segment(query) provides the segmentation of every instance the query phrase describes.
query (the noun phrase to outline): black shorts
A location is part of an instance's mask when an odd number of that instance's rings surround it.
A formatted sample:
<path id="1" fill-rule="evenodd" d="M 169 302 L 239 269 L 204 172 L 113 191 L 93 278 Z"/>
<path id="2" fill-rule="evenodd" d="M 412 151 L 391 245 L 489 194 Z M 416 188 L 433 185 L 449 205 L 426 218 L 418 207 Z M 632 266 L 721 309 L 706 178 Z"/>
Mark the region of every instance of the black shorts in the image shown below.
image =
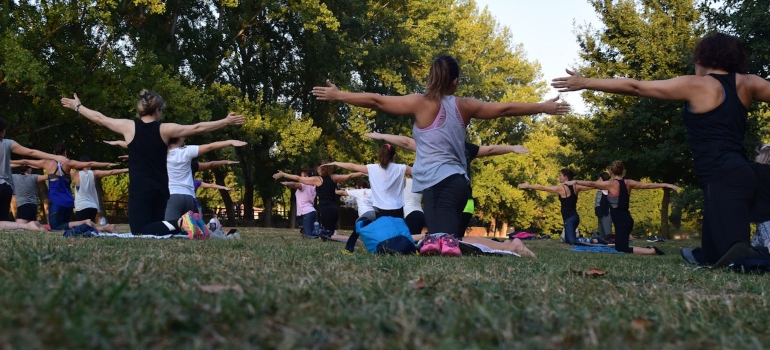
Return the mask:
<path id="1" fill-rule="evenodd" d="M 76 221 L 80 221 L 88 219 L 95 222 L 98 211 L 96 208 L 87 208 L 82 210 L 76 211 L 75 215 L 75 219 Z"/>
<path id="2" fill-rule="evenodd" d="M 29 221 L 36 221 L 38 212 L 38 204 L 28 203 L 30 204 L 25 204 L 17 207 L 17 212 L 16 219 L 21 219 Z"/>

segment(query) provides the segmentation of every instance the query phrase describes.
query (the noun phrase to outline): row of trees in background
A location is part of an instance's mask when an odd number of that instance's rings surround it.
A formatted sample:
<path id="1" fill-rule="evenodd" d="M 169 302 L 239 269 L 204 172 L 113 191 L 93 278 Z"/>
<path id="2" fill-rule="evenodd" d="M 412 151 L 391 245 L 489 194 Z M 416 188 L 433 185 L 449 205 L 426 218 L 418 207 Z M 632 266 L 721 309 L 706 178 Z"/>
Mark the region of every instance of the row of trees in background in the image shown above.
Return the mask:
<path id="1" fill-rule="evenodd" d="M 512 34 L 472 0 L 313 0 L 251 1 L 219 0 L 6 1 L 0 19 L 0 111 L 10 126 L 7 136 L 27 145 L 49 151 L 56 142 L 68 143 L 71 158 L 87 155 L 94 159 L 114 160 L 122 151 L 100 143 L 117 136 L 60 107 L 59 98 L 77 92 L 84 104 L 113 117 L 133 118 L 139 90 L 146 87 L 161 94 L 169 104 L 163 116 L 169 122 L 190 123 L 222 118 L 232 109 L 248 116 L 245 126 L 188 139 L 189 145 L 231 138 L 247 141 L 249 146 L 207 155 L 210 159 L 238 159 L 239 165 L 207 172 L 204 179 L 240 189 L 234 195 L 204 196 L 209 205 L 232 207 L 232 200 L 242 202 L 249 218 L 252 206 L 262 206 L 268 214 L 276 204 L 288 205 L 285 190 L 270 177 L 277 170 L 300 170 L 325 159 L 368 163 L 375 159 L 376 144 L 362 137 L 368 131 L 410 135 L 412 119 L 314 100 L 310 89 L 330 79 L 346 90 L 394 94 L 420 92 L 431 60 L 442 52 L 455 56 L 462 66 L 459 94 L 489 101 L 537 102 L 546 97 L 547 85 L 535 58 L 527 57 L 525 48 L 512 42 Z M 538 116 L 474 122 L 468 128 L 468 140 L 478 144 L 523 144 L 532 150 L 531 154 L 501 156 L 473 161 L 473 187 L 480 217 L 500 230 L 511 226 L 552 231 L 562 228 L 555 197 L 514 188 L 521 181 L 554 185 L 559 168 L 573 167 L 581 178 L 592 179 L 615 158 L 628 162 L 629 177 L 682 184 L 694 184 L 679 104 L 585 92 L 591 113 L 558 118 Z M 580 72 L 591 77 L 627 76 L 642 79 L 660 79 L 693 72 L 688 53 L 708 27 L 731 31 L 745 39 L 752 53 L 752 71 L 767 76 L 770 59 L 769 25 L 764 23 L 770 0 L 750 1 L 695 2 L 691 0 L 621 1 L 589 0 L 603 21 L 600 29 L 578 24 L 576 38 L 581 46 Z M 633 206 L 640 230 L 666 230 L 669 221 L 696 229 L 699 206 L 696 194 L 635 194 Z M 125 199 L 125 176 L 104 185 L 106 200 Z M 588 196 L 582 196 L 583 232 L 595 230 Z M 757 121 L 751 131 L 753 145 L 767 132 Z M 753 115 L 758 122 L 767 112 L 759 109 Z M 414 156 L 402 152 L 400 160 L 408 163 Z M 263 225 L 271 225 L 271 215 L 266 215 Z"/>

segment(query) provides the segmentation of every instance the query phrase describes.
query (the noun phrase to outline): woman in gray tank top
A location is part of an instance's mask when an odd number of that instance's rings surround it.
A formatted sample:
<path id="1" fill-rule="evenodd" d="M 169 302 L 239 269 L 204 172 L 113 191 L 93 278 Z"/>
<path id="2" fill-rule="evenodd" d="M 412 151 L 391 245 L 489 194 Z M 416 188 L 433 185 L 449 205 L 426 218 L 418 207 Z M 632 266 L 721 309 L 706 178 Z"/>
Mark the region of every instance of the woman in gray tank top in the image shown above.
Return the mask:
<path id="1" fill-rule="evenodd" d="M 485 102 L 472 98 L 455 98 L 459 75 L 459 64 L 450 56 L 443 55 L 432 61 L 425 93 L 420 93 L 401 96 L 387 96 L 371 93 L 356 93 L 340 91 L 335 85 L 328 81 L 326 86 L 313 88 L 313 93 L 319 100 L 339 101 L 361 107 L 376 109 L 390 114 L 415 117 L 413 134 L 416 144 L 416 159 L 413 170 L 413 192 L 423 193 L 426 222 L 430 234 L 443 233 L 440 240 L 426 237 L 423 247 L 424 253 L 457 256 L 459 252 L 456 239 L 461 233 L 461 215 L 469 195 L 464 153 L 465 128 L 472 118 L 487 119 L 543 113 L 560 115 L 568 112 L 570 107 L 567 103 L 557 102 L 558 97 L 541 103 L 497 103 Z"/>

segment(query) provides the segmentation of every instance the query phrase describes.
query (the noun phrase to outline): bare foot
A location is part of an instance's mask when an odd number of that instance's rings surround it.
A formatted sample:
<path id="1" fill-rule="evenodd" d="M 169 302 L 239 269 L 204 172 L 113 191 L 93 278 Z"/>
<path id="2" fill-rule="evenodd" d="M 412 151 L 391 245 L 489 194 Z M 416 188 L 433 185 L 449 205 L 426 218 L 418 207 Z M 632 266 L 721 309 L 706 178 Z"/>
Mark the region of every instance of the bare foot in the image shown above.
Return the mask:
<path id="1" fill-rule="evenodd" d="M 114 225 L 115 224 L 106 224 L 108 225 L 101 226 L 97 229 L 101 232 L 116 233 L 117 233 L 116 229 Z"/>
<path id="2" fill-rule="evenodd" d="M 532 258 L 536 258 L 536 256 L 532 251 L 528 249 L 520 239 L 516 238 L 512 239 L 514 240 L 509 240 L 511 248 L 510 250 L 522 256 L 530 257 Z"/>
<path id="3" fill-rule="evenodd" d="M 20 229 L 28 230 L 33 231 L 47 231 L 47 229 L 41 224 L 35 221 L 31 221 L 24 224 L 20 224 Z"/>

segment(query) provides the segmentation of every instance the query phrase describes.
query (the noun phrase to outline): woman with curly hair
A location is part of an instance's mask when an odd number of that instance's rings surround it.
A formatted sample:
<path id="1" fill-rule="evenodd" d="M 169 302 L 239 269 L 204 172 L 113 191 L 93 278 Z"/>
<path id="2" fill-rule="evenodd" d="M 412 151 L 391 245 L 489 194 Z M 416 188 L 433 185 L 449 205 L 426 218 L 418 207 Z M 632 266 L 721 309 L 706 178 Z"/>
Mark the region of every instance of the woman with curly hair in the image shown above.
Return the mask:
<path id="1" fill-rule="evenodd" d="M 703 229 L 701 237 L 703 259 L 700 263 L 717 266 L 725 266 L 737 259 L 758 253 L 749 245 L 750 227 L 750 207 L 756 184 L 756 176 L 750 165 L 744 143 L 748 108 L 752 101 L 770 102 L 770 83 L 757 75 L 747 74 L 747 56 L 739 38 L 720 33 L 712 33 L 701 39 L 693 51 L 695 74 L 664 80 L 641 81 L 630 78 L 605 79 L 587 78 L 567 69 L 569 76 L 555 79 L 551 85 L 561 92 L 576 91 L 584 89 L 664 100 L 684 101 L 683 116 L 689 139 L 692 156 L 694 160 L 694 171 L 704 195 Z"/>

